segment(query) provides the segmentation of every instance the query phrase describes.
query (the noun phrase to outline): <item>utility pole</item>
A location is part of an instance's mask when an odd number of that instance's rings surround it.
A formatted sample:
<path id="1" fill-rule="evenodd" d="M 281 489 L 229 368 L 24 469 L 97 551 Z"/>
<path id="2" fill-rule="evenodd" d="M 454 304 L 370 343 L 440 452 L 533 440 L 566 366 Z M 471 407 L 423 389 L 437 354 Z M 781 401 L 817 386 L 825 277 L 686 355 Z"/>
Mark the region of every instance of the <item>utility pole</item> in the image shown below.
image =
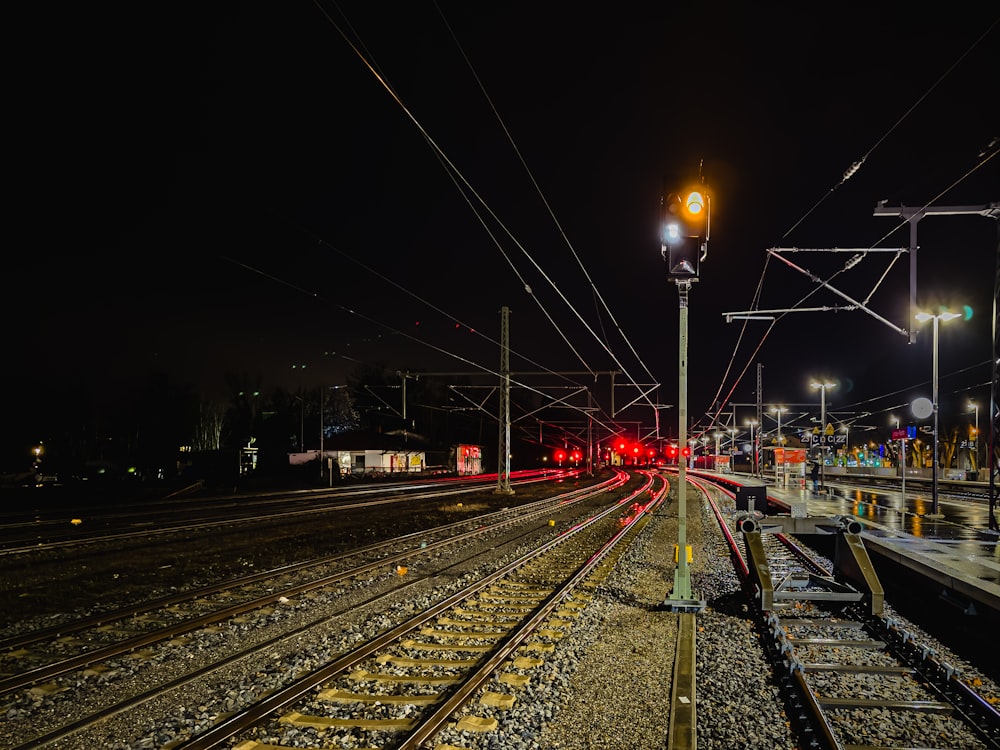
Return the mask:
<path id="1" fill-rule="evenodd" d="M 509 307 L 503 306 L 501 310 L 501 360 L 500 373 L 501 377 L 499 427 L 498 465 L 498 482 L 495 494 L 515 494 L 510 484 L 510 376 L 509 353 Z"/>
<path id="2" fill-rule="evenodd" d="M 881 202 L 875 208 L 875 216 L 895 216 L 907 220 L 910 228 L 910 296 L 908 320 L 913 320 L 917 314 L 916 297 L 917 223 L 926 216 L 949 215 L 977 215 L 992 219 L 997 223 L 1000 238 L 1000 202 L 971 206 L 944 206 L 916 208 L 903 206 L 890 207 Z M 996 439 L 1000 423 L 1000 407 L 998 401 L 1000 370 L 1000 347 L 998 320 L 997 296 L 1000 292 L 1000 249 L 999 247 L 995 272 L 993 319 L 993 339 L 990 418 L 989 461 L 990 483 L 989 525 L 991 530 L 1000 530 L 1000 524 L 995 513 L 998 502 L 998 472 L 1000 468 Z M 911 328 L 909 342 L 914 343 L 916 333 Z M 995 140 L 990 146 L 981 156 L 985 155 L 997 145 Z M 937 467 L 937 455 L 933 465 Z"/>
<path id="3" fill-rule="evenodd" d="M 927 216 L 954 215 L 979 215 L 996 220 L 1000 217 L 1000 203 L 976 206 L 928 206 L 917 208 L 902 206 L 890 207 L 881 202 L 875 207 L 874 216 L 890 216 L 902 218 L 909 223 L 909 309 L 906 321 L 913 321 L 917 312 L 916 294 L 917 282 L 917 251 L 919 246 L 917 240 L 917 226 L 920 220 Z M 909 343 L 916 343 L 916 329 L 911 325 L 909 329 Z"/>
<path id="4" fill-rule="evenodd" d="M 757 376 L 756 420 L 758 427 L 756 439 L 752 446 L 753 454 L 753 472 L 754 476 L 761 476 L 760 457 L 760 451 L 759 447 L 762 442 L 761 436 L 763 431 L 763 413 L 762 390 L 762 371 L 763 365 L 758 362 L 756 370 Z"/>

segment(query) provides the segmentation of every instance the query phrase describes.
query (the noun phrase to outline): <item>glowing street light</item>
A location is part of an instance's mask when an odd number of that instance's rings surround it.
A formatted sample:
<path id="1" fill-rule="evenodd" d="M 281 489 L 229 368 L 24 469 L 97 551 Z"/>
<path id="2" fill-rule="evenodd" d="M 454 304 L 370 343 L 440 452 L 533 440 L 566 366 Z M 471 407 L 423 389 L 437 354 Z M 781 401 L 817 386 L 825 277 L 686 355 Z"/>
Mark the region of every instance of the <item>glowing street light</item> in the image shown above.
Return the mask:
<path id="1" fill-rule="evenodd" d="M 778 406 L 769 410 L 777 415 L 777 439 L 778 449 L 782 454 L 780 477 L 779 476 L 779 468 L 777 460 L 775 463 L 775 470 L 776 482 L 783 486 L 788 483 L 781 480 L 785 478 L 787 467 L 783 451 L 783 439 L 781 431 L 781 413 L 788 410 L 784 407 Z"/>
<path id="2" fill-rule="evenodd" d="M 820 491 L 825 493 L 825 447 L 824 443 L 825 437 L 826 413 L 826 393 L 827 389 L 835 387 L 836 383 L 826 382 L 813 382 L 809 385 L 815 389 L 819 389 L 821 393 L 820 444 Z"/>
<path id="3" fill-rule="evenodd" d="M 939 416 L 938 387 L 938 359 L 939 322 L 946 322 L 963 316 L 959 313 L 945 311 L 935 315 L 923 312 L 917 313 L 915 317 L 917 321 L 922 323 L 933 319 L 933 348 L 932 373 L 933 442 L 932 463 L 932 510 L 931 517 L 938 518 L 943 517 L 938 508 L 938 456 L 939 430 L 938 426 Z"/>

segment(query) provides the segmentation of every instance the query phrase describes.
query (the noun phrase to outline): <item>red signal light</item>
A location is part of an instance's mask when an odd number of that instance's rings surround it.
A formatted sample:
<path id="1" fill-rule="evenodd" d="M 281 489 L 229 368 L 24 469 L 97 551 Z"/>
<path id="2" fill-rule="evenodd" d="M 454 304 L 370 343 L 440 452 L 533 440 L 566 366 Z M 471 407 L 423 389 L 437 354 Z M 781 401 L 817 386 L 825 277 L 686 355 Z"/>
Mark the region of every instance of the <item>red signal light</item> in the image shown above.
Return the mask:
<path id="1" fill-rule="evenodd" d="M 677 454 L 677 447 L 672 445 L 667 447 L 667 456 L 670 458 L 676 458 Z"/>
<path id="2" fill-rule="evenodd" d="M 690 447 L 684 447 L 682 450 L 682 454 L 686 459 L 686 457 L 690 457 L 691 453 L 691 451 Z"/>

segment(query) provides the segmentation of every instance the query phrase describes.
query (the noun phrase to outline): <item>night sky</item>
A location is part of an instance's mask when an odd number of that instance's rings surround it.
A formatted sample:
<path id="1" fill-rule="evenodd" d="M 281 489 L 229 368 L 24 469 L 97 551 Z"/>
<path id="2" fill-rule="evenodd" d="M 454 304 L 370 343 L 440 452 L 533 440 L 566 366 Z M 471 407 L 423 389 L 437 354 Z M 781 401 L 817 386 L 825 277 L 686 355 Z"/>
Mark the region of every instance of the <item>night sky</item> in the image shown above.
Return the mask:
<path id="1" fill-rule="evenodd" d="M 766 403 L 816 403 L 810 379 L 836 380 L 828 409 L 874 413 L 867 422 L 886 425 L 890 408 L 930 392 L 930 327 L 914 343 L 863 311 L 792 313 L 776 322 L 726 323 L 723 312 L 847 304 L 767 254 L 767 248 L 894 248 L 908 245 L 908 229 L 897 219 L 873 216 L 874 206 L 981 205 L 1000 200 L 1000 158 L 996 157 L 1000 28 L 996 9 L 980 3 L 927 14 L 904 2 L 825 11 L 813 6 L 771 11 L 754 4 L 714 5 L 436 2 L 238 3 L 63 10 L 12 25 L 22 48 L 7 117 L 12 229 L 3 265 L 7 386 L 30 391 L 13 397 L 24 411 L 68 378 L 98 383 L 110 396 L 130 380 L 156 370 L 223 398 L 226 372 L 262 377 L 265 387 L 338 384 L 360 364 L 436 373 L 499 370 L 500 308 L 509 306 L 512 371 L 625 372 L 616 382 L 662 383 L 656 402 L 677 404 L 678 293 L 666 277 L 657 234 L 661 191 L 701 174 L 714 199 L 709 255 L 690 294 L 689 414 L 702 424 L 715 401 L 753 402 L 759 362 Z M 987 402 L 998 235 L 994 219 L 929 216 L 919 224 L 918 299 L 921 305 L 971 306 L 972 318 L 941 327 L 941 400 Z M 906 329 L 909 258 L 873 253 L 848 272 L 846 254 L 785 255 Z M 663 429 L 676 434 L 676 408 L 662 411 Z M 651 409 L 621 415 L 652 425 Z M 579 374 L 546 383 L 594 383 Z M 608 389 L 594 389 L 608 413 Z M 635 397 L 619 390 L 618 405 Z"/>

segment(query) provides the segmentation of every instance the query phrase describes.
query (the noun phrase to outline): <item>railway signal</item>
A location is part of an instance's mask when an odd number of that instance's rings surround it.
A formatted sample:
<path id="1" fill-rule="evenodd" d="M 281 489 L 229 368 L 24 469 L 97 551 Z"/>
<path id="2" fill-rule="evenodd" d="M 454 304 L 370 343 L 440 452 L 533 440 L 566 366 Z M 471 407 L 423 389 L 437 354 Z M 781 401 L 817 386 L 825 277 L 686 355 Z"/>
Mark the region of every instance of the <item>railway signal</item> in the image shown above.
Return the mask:
<path id="1" fill-rule="evenodd" d="M 700 263 L 707 253 L 707 244 L 709 232 L 710 208 L 708 193 L 700 188 L 665 194 L 661 199 L 662 212 L 661 221 L 661 243 L 663 256 L 667 264 L 669 277 L 675 279 L 697 279 Z"/>
<path id="2" fill-rule="evenodd" d="M 700 262 L 706 258 L 709 237 L 711 205 L 710 196 L 702 185 L 696 188 L 667 193 L 661 196 L 660 232 L 662 257 L 667 263 L 668 279 L 677 285 L 679 305 L 679 337 L 678 408 L 679 442 L 683 451 L 683 458 L 677 462 L 679 470 L 677 493 L 678 523 L 678 549 L 686 549 L 686 463 L 691 450 L 687 445 L 687 394 L 688 296 L 692 283 L 698 280 Z M 686 555 L 680 555 L 674 574 L 674 586 L 665 603 L 674 611 L 695 612 L 703 610 L 707 603 L 695 596 L 691 586 L 690 570 Z"/>

